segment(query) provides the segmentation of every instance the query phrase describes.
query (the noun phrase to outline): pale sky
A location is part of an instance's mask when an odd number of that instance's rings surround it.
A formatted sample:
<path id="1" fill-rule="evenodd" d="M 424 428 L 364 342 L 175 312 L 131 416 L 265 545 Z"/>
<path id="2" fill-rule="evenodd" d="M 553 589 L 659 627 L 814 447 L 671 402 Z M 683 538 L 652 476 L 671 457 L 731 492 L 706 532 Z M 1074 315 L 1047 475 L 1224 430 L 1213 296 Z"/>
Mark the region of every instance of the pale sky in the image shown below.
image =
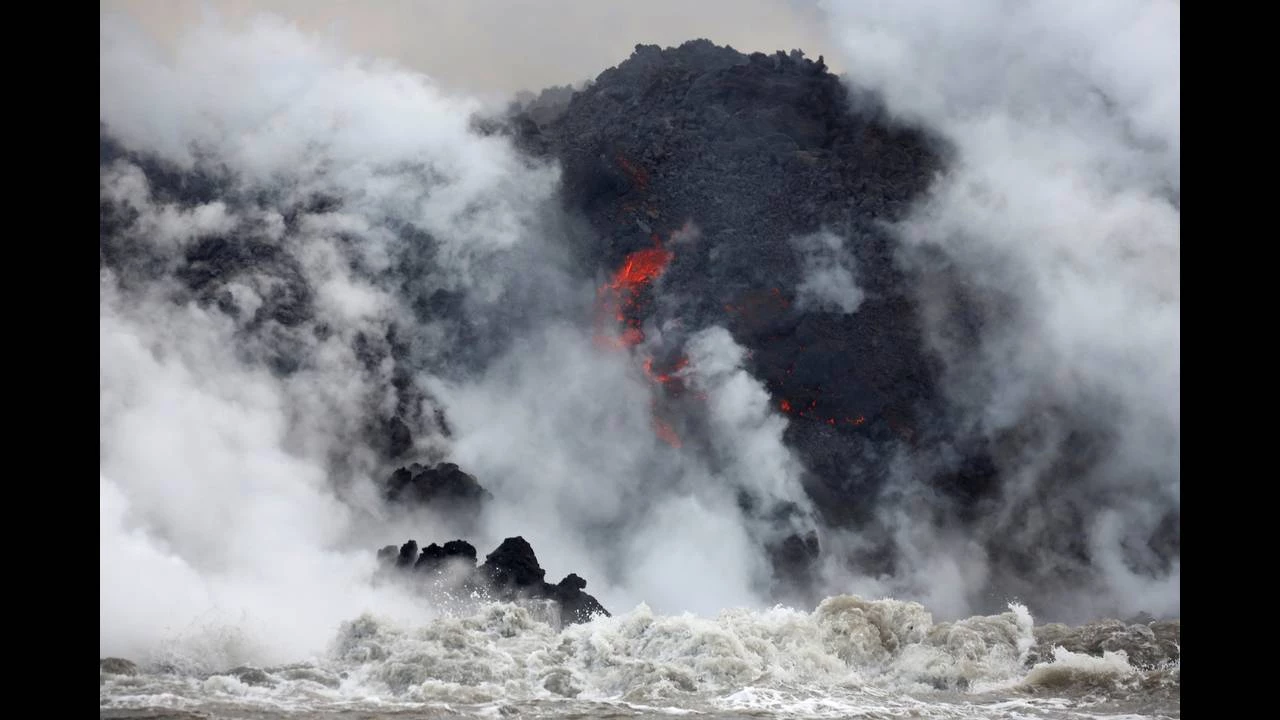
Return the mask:
<path id="1" fill-rule="evenodd" d="M 197 24 L 210 8 L 231 22 L 240 22 L 258 12 L 271 12 L 296 22 L 304 31 L 323 35 L 355 53 L 389 58 L 427 74 L 446 87 L 481 94 L 503 93 L 585 80 L 625 59 L 637 43 L 669 46 L 702 36 L 745 52 L 803 49 L 810 58 L 825 53 L 829 65 L 834 64 L 811 0 L 192 0 L 100 0 L 101 13 L 122 12 L 132 17 L 164 47 L 172 48 L 182 31 Z"/>

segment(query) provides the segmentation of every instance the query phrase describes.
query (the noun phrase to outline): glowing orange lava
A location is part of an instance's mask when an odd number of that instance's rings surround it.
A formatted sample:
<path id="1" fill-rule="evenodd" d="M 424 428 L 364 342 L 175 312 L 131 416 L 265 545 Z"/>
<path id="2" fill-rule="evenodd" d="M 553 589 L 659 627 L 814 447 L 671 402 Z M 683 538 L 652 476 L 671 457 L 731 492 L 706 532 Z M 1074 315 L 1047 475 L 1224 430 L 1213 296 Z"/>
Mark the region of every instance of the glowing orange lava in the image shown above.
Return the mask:
<path id="1" fill-rule="evenodd" d="M 654 363 L 653 358 L 646 358 L 644 362 L 644 370 L 647 376 L 653 381 L 665 385 L 670 385 L 675 381 L 679 380 L 677 374 L 679 370 L 687 366 L 689 361 L 687 357 L 681 356 L 668 372 L 662 373 L 655 373 L 653 367 Z"/>
<path id="2" fill-rule="evenodd" d="M 599 288 L 596 321 L 595 344 L 606 349 L 622 349 L 638 345 L 644 341 L 645 335 L 642 328 L 644 293 L 664 271 L 674 256 L 673 252 L 663 247 L 659 235 L 653 234 L 653 247 L 641 249 L 629 254 L 610 280 Z M 678 394 L 684 389 L 676 373 L 688 363 L 687 357 L 681 357 L 671 369 L 661 372 L 654 370 L 654 358 L 646 357 L 643 363 L 644 374 L 657 386 L 672 394 Z M 680 448 L 683 442 L 670 423 L 661 418 L 655 397 L 650 406 L 654 431 L 659 438 L 673 447 Z M 610 317 L 615 324 L 616 336 L 604 326 Z M 637 181 L 648 178 L 640 175 Z"/>
<path id="3" fill-rule="evenodd" d="M 818 401 L 814 399 L 807 408 L 796 411 L 790 400 L 784 398 L 779 401 L 779 408 L 783 413 L 792 414 L 798 417 L 819 421 L 831 426 L 836 426 L 841 424 L 838 418 L 821 416 L 815 413 Z M 843 422 L 856 427 L 865 424 L 866 417 L 860 414 L 857 418 L 845 417 Z"/>
<path id="4" fill-rule="evenodd" d="M 622 266 L 611 279 L 598 289 L 597 326 L 595 336 L 597 346 L 609 348 L 623 348 L 638 345 L 645 337 L 642 327 L 643 292 L 666 268 L 675 253 L 662 247 L 660 238 L 654 234 L 654 247 L 641 249 L 628 255 Z M 603 327 L 603 319 L 611 315 L 619 327 L 618 337 L 612 337 Z"/>
<path id="5" fill-rule="evenodd" d="M 673 252 L 663 247 L 660 236 L 652 235 L 653 246 L 630 253 L 610 279 L 599 287 L 596 316 L 595 343 L 605 349 L 620 350 L 640 345 L 645 339 L 643 328 L 644 305 L 647 301 L 646 292 L 667 268 L 674 256 Z M 788 309 L 791 304 L 778 287 L 750 293 L 743 297 L 738 304 L 724 304 L 725 312 L 749 319 Z M 643 359 L 643 370 L 647 378 L 668 397 L 678 397 L 686 391 L 678 372 L 689 364 L 688 358 L 682 356 L 670 368 L 663 370 L 655 369 L 654 357 L 648 356 Z M 785 413 L 834 426 L 845 424 L 861 427 L 867 420 L 861 414 L 856 418 L 845 417 L 842 424 L 838 418 L 821 416 L 817 413 L 818 399 L 812 399 L 807 408 L 797 409 L 790 400 L 784 398 L 779 401 L 780 410 Z M 651 414 L 654 431 L 658 438 L 676 448 L 682 447 L 682 440 L 671 424 L 664 419 L 655 395 L 651 401 Z M 648 174 L 619 155 L 618 163 L 642 190 L 648 183 Z M 698 392 L 694 395 L 701 400 L 707 400 L 704 392 Z M 795 369 L 793 364 L 784 371 L 791 376 Z"/>
<path id="6" fill-rule="evenodd" d="M 682 448 L 682 440 L 670 425 L 665 422 L 655 413 L 652 417 L 655 434 L 663 441 L 675 448 Z"/>

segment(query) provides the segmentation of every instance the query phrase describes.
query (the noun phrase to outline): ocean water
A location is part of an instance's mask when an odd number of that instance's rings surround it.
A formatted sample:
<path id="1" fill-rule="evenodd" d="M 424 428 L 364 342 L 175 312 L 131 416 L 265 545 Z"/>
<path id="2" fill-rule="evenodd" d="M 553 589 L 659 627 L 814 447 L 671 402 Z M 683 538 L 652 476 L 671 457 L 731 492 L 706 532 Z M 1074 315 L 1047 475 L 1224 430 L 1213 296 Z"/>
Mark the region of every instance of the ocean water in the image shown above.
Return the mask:
<path id="1" fill-rule="evenodd" d="M 811 613 L 781 607 L 763 611 L 727 610 L 712 618 L 655 614 L 646 606 L 581 625 L 558 629 L 546 605 L 489 603 L 410 627 L 367 614 L 342 624 L 322 654 L 274 666 L 213 667 L 226 653 L 170 649 L 127 664 L 103 661 L 100 671 L 101 718 L 648 718 L 686 716 L 713 718 L 1180 718 L 1180 620 L 1137 625 L 1107 620 L 1074 628 L 1058 625 L 1037 628 L 1029 612 L 1014 604 L 1003 614 L 936 623 L 921 604 L 891 600 L 870 601 L 848 595 L 829 598 Z M 230 630 L 211 642 L 234 646 L 240 639 Z"/>

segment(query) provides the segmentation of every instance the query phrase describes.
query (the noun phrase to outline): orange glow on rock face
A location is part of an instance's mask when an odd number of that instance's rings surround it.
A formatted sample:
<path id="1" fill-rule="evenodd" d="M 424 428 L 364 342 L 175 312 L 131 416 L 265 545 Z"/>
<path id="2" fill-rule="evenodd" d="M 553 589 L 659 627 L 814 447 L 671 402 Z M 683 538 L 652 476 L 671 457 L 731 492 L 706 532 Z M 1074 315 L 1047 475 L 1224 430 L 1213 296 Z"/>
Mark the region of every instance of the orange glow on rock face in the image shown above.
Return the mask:
<path id="1" fill-rule="evenodd" d="M 788 399 L 784 398 L 779 400 L 779 409 L 784 413 L 791 414 L 797 417 L 824 423 L 830 426 L 837 426 L 842 424 L 838 418 L 820 415 L 816 412 L 818 400 L 814 398 L 807 408 L 796 410 L 794 404 Z M 866 417 L 860 414 L 857 418 L 844 417 L 844 423 L 855 427 L 862 426 L 866 421 Z"/>
<path id="2" fill-rule="evenodd" d="M 665 270 L 674 256 L 673 252 L 663 247 L 659 235 L 653 237 L 654 246 L 630 253 L 612 277 L 598 289 L 595 340 L 596 346 L 617 350 L 638 346 L 646 339 L 642 328 L 645 293 Z M 678 394 L 684 389 L 677 372 L 688 364 L 688 357 L 681 357 L 669 370 L 656 370 L 653 357 L 646 357 L 643 362 L 644 375 L 657 387 L 667 393 Z M 656 402 L 651 403 L 651 414 L 654 431 L 658 438 L 675 448 L 682 448 L 682 440 L 671 424 L 661 417 Z M 635 178 L 639 182 L 648 179 L 642 174 Z M 615 328 L 609 329 L 604 326 L 611 320 Z"/>
<path id="3" fill-rule="evenodd" d="M 653 247 L 641 249 L 629 254 L 610 280 L 601 286 L 598 291 L 596 342 L 598 346 L 615 349 L 636 346 L 646 338 L 641 326 L 645 290 L 661 275 L 674 256 L 673 252 L 662 247 L 660 238 L 655 234 Z M 611 316 L 617 326 L 618 336 L 614 337 L 603 328 L 603 320 Z"/>
<path id="4" fill-rule="evenodd" d="M 655 247 L 638 250 L 629 255 L 623 265 L 615 274 L 608 286 L 616 292 L 634 292 L 654 280 L 663 272 L 673 256 L 672 252 L 662 247 L 659 239 L 655 236 Z"/>
<path id="5" fill-rule="evenodd" d="M 646 338 L 643 327 L 645 305 L 650 297 L 647 293 L 673 260 L 674 252 L 664 247 L 656 232 L 652 237 L 653 245 L 628 254 L 621 265 L 597 290 L 595 344 L 605 349 L 622 350 L 640 345 Z M 723 304 L 726 312 L 749 319 L 787 310 L 791 303 L 778 287 L 746 294 L 737 304 Z M 681 356 L 670 368 L 657 368 L 653 356 L 645 356 L 642 363 L 643 372 L 656 391 L 668 397 L 678 397 L 687 391 L 678 372 L 689 364 L 688 357 Z M 787 398 L 779 399 L 779 409 L 786 414 L 834 427 L 842 425 L 858 427 L 866 423 L 864 416 L 838 418 L 818 414 L 818 399 L 814 396 L 806 406 L 803 402 L 797 405 Z M 650 408 L 654 433 L 659 439 L 676 448 L 682 447 L 682 440 L 669 418 L 665 418 L 654 394 Z M 638 185 L 643 187 L 648 179 L 643 170 L 619 157 L 619 163 Z M 696 392 L 696 398 L 706 400 L 705 392 Z M 794 372 L 794 364 L 785 369 L 787 376 Z"/>
<path id="6" fill-rule="evenodd" d="M 682 448 L 682 440 L 672 427 L 661 419 L 658 415 L 654 414 L 652 417 L 655 434 L 663 441 L 675 448 Z"/>
<path id="7" fill-rule="evenodd" d="M 650 357 L 645 358 L 643 365 L 644 372 L 647 378 L 662 392 L 669 396 L 676 397 L 682 395 L 685 389 L 682 378 L 678 374 L 679 370 L 687 366 L 689 362 L 687 356 L 681 356 L 670 369 L 663 371 L 655 369 L 654 359 Z M 651 404 L 651 414 L 655 434 L 662 440 L 673 447 L 678 448 L 682 447 L 682 441 L 671 424 L 665 421 L 662 417 L 655 398 L 655 402 Z"/>
<path id="8" fill-rule="evenodd" d="M 643 365 L 646 375 L 654 382 L 664 385 L 669 385 L 675 381 L 679 380 L 677 375 L 678 371 L 687 366 L 689 361 L 687 357 L 681 356 L 668 372 L 655 372 L 653 358 L 646 358 Z"/>

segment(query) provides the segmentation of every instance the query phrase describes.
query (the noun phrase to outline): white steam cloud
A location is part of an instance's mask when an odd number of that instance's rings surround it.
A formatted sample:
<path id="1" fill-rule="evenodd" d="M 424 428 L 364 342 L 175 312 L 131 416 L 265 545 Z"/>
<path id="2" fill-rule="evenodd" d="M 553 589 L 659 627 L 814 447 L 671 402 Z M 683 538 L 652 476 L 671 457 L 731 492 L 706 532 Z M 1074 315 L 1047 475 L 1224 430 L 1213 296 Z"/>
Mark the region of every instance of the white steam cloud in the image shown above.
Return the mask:
<path id="1" fill-rule="evenodd" d="M 398 387 L 390 358 L 370 364 L 355 348 L 398 327 L 413 361 L 430 368 L 461 342 L 449 325 L 421 319 L 406 298 L 458 291 L 472 310 L 493 310 L 513 287 L 530 282 L 589 319 L 593 287 L 558 273 L 546 238 L 558 170 L 525 161 L 504 139 L 479 135 L 470 122 L 478 104 L 443 93 L 426 77 L 389 64 L 346 57 L 275 18 L 258 18 L 239 31 L 211 21 L 180 39 L 170 61 L 120 18 L 103 16 L 100 121 L 121 146 L 210 181 L 218 199 L 191 202 L 150 181 L 141 161 L 125 158 L 103 167 L 101 200 L 115 209 L 116 231 L 156 273 L 148 283 L 104 266 L 101 287 L 101 654 L 177 658 L 210 666 L 291 660 L 322 649 L 340 623 L 368 611 L 422 619 L 432 611 L 392 587 L 369 587 L 377 547 L 414 538 L 423 543 L 453 539 L 455 529 L 428 516 L 388 516 L 375 494 L 387 470 L 363 435 L 365 418 L 445 410 L 453 439 L 423 429 L 405 462 L 448 458 L 476 475 L 496 497 L 471 540 L 483 556 L 505 536 L 524 534 L 554 581 L 573 570 L 607 606 L 623 611 L 643 600 L 659 610 L 712 613 L 726 606 L 760 604 L 770 577 L 759 546 L 786 531 L 776 520 L 740 512 L 733 487 L 746 486 L 764 508 L 784 502 L 806 509 L 795 460 L 781 442 L 782 421 L 770 413 L 764 388 L 741 369 L 742 352 L 722 330 L 701 337 L 687 374 L 708 398 L 710 461 L 666 447 L 653 433 L 652 386 L 633 357 L 594 348 L 589 329 L 549 316 L 526 329 L 513 326 L 506 351 L 486 365 L 443 377 L 422 369 Z M 226 294 L 207 299 L 172 277 L 192 268 L 192 250 L 229 238 L 263 257 L 213 284 Z M 315 314 L 280 312 L 279 305 L 300 294 Z M 430 258 L 411 274 L 396 267 L 406 258 Z"/>
<path id="2" fill-rule="evenodd" d="M 126 149 L 145 152 L 183 168 L 226 174 L 240 216 L 219 200 L 188 209 L 157 195 L 138 166 L 122 160 L 102 174 L 102 199 L 130 212 L 126 234 L 144 241 L 171 271 L 182 264 L 182 253 L 200 238 L 242 234 L 289 253 L 310 291 L 326 333 L 310 321 L 298 326 L 269 322 L 255 333 L 238 333 L 279 288 L 281 276 L 253 268 L 227 285 L 238 319 L 180 302 L 176 287 L 162 281 L 140 293 L 120 293 L 114 273 L 104 271 L 101 298 L 102 652 L 146 657 L 184 639 L 197 622 L 249 631 L 263 647 L 240 648 L 258 662 L 287 660 L 323 645 L 339 622 L 366 611 L 424 614 L 391 588 L 374 593 L 368 582 L 377 542 L 407 531 L 378 521 L 371 474 L 379 471 L 373 452 L 360 441 L 360 418 L 397 405 L 386 366 L 364 369 L 351 348 L 358 332 L 380 338 L 390 322 L 407 316 L 385 274 L 393 254 L 407 249 L 390 227 L 408 225 L 436 239 L 434 273 L 413 279 L 426 288 L 466 288 L 482 298 L 492 293 L 491 278 L 478 267 L 516 243 L 555 187 L 555 170 L 527 165 L 506 143 L 476 135 L 468 126 L 471 104 L 441 95 L 426 78 L 396 68 L 344 58 L 275 19 L 261 18 L 243 33 L 208 25 L 183 40 L 173 64 L 165 64 L 127 24 L 103 17 L 100 119 Z M 316 194 L 341 199 L 340 210 L 302 213 L 286 235 L 284 215 Z M 262 361 L 283 349 L 304 360 L 298 370 L 283 379 L 267 371 Z M 214 655 L 210 662 L 245 662 L 244 655 Z"/>
<path id="3" fill-rule="evenodd" d="M 1055 452 L 1060 454 L 1069 433 L 1050 414 L 1059 411 L 1115 439 L 1104 460 L 1069 484 L 1110 506 L 1086 528 L 1099 579 L 1064 594 L 1059 611 L 1085 617 L 1095 612 L 1178 612 L 1178 565 L 1156 580 L 1140 575 L 1121 559 L 1122 547 L 1145 540 L 1166 512 L 1178 510 L 1180 426 L 1179 119 L 1180 4 L 1163 0 L 1129 0 L 1101 3 L 988 0 L 959 4 L 934 0 L 887 3 L 823 0 L 853 82 L 881 92 L 891 112 L 939 131 L 955 148 L 955 156 L 927 199 L 900 228 L 906 262 L 925 267 L 937 249 L 987 316 L 975 362 L 944 321 L 950 298 L 924 296 L 936 348 L 949 363 L 947 388 L 974 430 L 994 438 L 1022 426 L 1043 433 L 1040 446 L 1006 462 L 1003 509 L 988 519 L 991 528 L 1025 529 L 1027 539 L 1065 508 L 1037 499 Z M 916 523 L 911 513 L 885 518 L 890 526 Z M 947 544 L 928 539 L 929 553 L 948 553 Z"/>
<path id="4" fill-rule="evenodd" d="M 487 482 L 498 499 L 482 535 L 493 545 L 506 534 L 523 534 L 546 559 L 549 576 L 577 571 L 594 584 L 587 588 L 607 604 L 625 608 L 641 599 L 659 611 L 713 614 L 725 607 L 759 605 L 770 580 L 759 542 L 777 539 L 790 529 L 757 517 L 739 517 L 734 488 L 747 489 L 767 508 L 788 503 L 808 508 L 799 480 L 800 465 L 781 441 L 785 421 L 771 411 L 764 387 L 741 368 L 744 351 L 723 328 L 711 328 L 688 341 L 689 365 L 682 373 L 707 399 L 709 457 L 670 449 L 654 434 L 651 401 L 654 389 L 630 355 L 596 349 L 588 331 L 554 324 L 533 338 L 515 345 L 479 382 L 436 388 L 448 406 L 459 437 L 452 456 Z"/>
<path id="5" fill-rule="evenodd" d="M 366 550 L 341 547 L 354 513 L 328 489 L 324 465 L 310 453 L 290 451 L 291 400 L 288 389 L 264 371 L 247 368 L 230 353 L 232 324 L 224 317 L 156 301 L 129 308 L 105 277 L 100 320 L 101 408 L 101 581 L 100 586 L 101 652 L 148 658 L 182 652 L 181 642 L 195 640 L 206 662 L 288 661 L 313 650 L 316 637 L 330 633 L 336 619 L 373 608 L 407 618 L 425 615 L 392 591 L 374 598 L 365 581 L 370 568 Z M 246 646 L 226 628 L 238 628 L 257 637 Z"/>

